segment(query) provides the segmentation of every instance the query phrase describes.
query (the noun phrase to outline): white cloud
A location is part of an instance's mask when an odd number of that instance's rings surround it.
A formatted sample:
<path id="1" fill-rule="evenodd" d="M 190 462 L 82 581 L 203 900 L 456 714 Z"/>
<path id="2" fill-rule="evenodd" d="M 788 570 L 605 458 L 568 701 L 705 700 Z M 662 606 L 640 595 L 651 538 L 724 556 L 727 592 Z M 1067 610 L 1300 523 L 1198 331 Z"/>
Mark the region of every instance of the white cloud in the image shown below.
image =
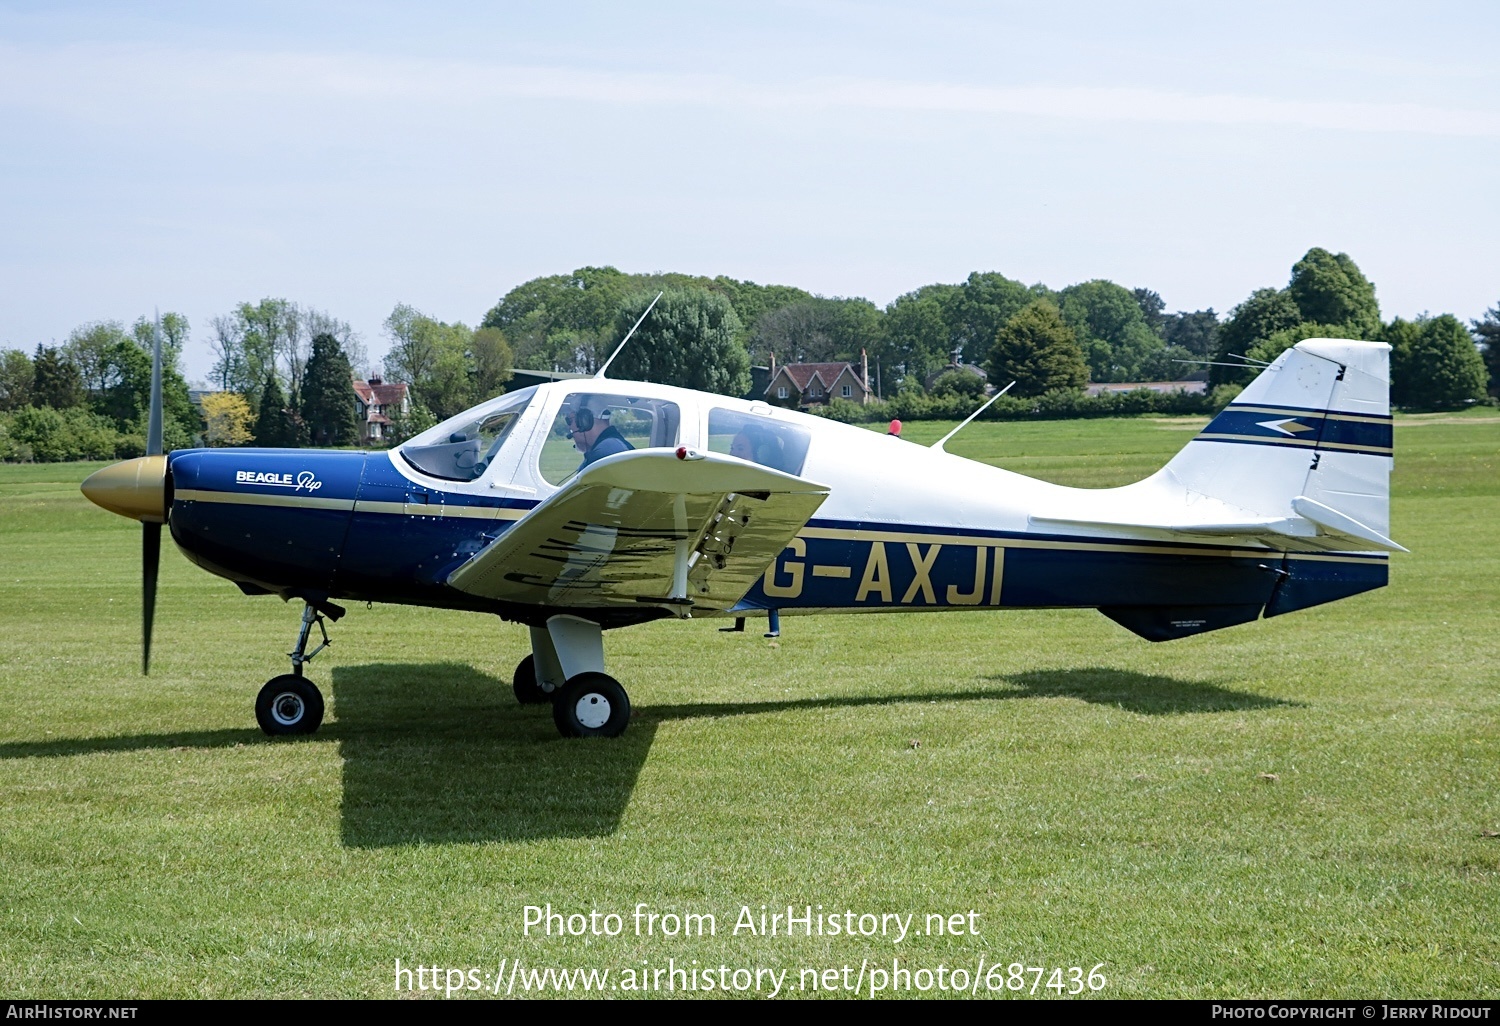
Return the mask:
<path id="1" fill-rule="evenodd" d="M 56 47 L 0 45 L 0 108 L 30 109 L 83 118 L 117 120 L 125 110 L 139 118 L 155 110 L 211 113 L 240 105 L 330 105 L 339 109 L 389 107 L 449 112 L 513 100 L 553 100 L 599 105 L 707 107 L 722 110 L 920 112 L 1078 120 L 1095 122 L 1275 126 L 1345 132 L 1480 137 L 1500 137 L 1500 112 L 1409 103 L 1380 103 L 1333 99 L 1290 99 L 1225 93 L 1203 94 L 1131 86 L 979 85 L 881 78 L 817 77 L 771 83 L 719 75 L 618 72 L 563 67 L 404 59 L 369 55 L 167 49 L 120 45 L 76 44 Z"/>

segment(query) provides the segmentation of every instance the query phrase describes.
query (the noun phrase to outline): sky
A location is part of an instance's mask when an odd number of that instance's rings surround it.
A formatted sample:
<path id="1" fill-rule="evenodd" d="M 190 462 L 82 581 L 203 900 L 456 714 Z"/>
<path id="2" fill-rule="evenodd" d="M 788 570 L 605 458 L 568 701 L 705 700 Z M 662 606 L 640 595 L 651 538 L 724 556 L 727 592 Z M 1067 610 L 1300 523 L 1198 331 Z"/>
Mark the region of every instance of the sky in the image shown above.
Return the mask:
<path id="1" fill-rule="evenodd" d="M 1349 253 L 1374 283 L 1384 317 L 1451 312 L 1468 321 L 1500 303 L 1500 63 L 1492 59 L 1500 6 L 1492 3 L 858 3 L 854 2 L 514 3 L 0 3 L 0 348 L 61 342 L 79 325 L 176 309 L 194 328 L 183 362 L 190 380 L 209 377 L 209 321 L 241 302 L 282 296 L 350 321 L 376 361 L 387 346 L 381 325 L 397 303 L 472 326 L 515 284 L 589 265 L 734 277 L 886 303 L 920 286 L 987 270 L 1056 287 L 1097 278 L 1158 290 L 1169 310 L 1230 309 L 1258 287 L 1285 285 L 1292 265 L 1312 245 Z"/>

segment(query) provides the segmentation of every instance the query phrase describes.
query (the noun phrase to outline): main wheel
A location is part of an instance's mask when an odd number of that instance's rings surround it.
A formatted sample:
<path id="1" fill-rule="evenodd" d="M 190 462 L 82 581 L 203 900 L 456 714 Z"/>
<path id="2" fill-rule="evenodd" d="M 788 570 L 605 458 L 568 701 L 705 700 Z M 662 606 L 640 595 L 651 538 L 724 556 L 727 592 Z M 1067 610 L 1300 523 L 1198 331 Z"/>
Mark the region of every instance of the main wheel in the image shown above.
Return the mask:
<path id="1" fill-rule="evenodd" d="M 528 655 L 518 664 L 513 677 L 513 691 L 518 702 L 523 705 L 540 704 L 551 702 L 556 690 L 546 690 L 538 683 L 534 655 Z"/>
<path id="2" fill-rule="evenodd" d="M 624 732 L 630 720 L 630 703 L 625 689 L 613 678 L 603 673 L 585 672 L 570 679 L 554 696 L 554 722 L 563 737 L 616 737 Z"/>
<path id="3" fill-rule="evenodd" d="M 320 726 L 325 710 L 324 700 L 318 688 L 305 678 L 290 673 L 273 678 L 260 691 L 255 704 L 256 718 L 262 730 L 269 735 L 312 734 Z"/>

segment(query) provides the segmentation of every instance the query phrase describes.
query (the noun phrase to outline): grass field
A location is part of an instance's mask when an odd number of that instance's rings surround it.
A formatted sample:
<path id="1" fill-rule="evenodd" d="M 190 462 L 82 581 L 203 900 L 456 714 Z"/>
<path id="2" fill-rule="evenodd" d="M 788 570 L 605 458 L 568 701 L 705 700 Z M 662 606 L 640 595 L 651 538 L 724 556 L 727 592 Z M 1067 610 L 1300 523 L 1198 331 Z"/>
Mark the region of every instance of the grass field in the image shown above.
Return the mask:
<path id="1" fill-rule="evenodd" d="M 631 690 L 637 717 L 619 742 L 562 741 L 547 710 L 514 705 L 508 680 L 527 643 L 524 629 L 478 615 L 389 607 L 352 610 L 310 672 L 329 700 L 329 719 L 313 739 L 269 741 L 256 729 L 250 704 L 261 682 L 284 669 L 300 611 L 200 572 L 167 546 L 151 678 L 139 677 L 139 527 L 89 505 L 77 491 L 85 466 L 0 466 L 0 699 L 0 997 L 397 996 L 395 965 L 570 967 L 647 970 L 669 965 L 790 969 L 782 993 L 796 995 L 801 969 L 991 965 L 1100 968 L 1110 997 L 1494 997 L 1500 993 L 1500 614 L 1500 417 L 1399 417 L 1392 535 L 1413 550 L 1394 559 L 1390 588 L 1308 611 L 1164 645 L 1148 645 L 1093 611 L 789 617 L 780 643 L 717 632 L 717 622 L 659 623 L 607 635 L 609 667 Z M 1189 439 L 1201 419 L 971 425 L 949 450 L 1065 484 L 1115 485 L 1147 475 Z M 978 936 L 770 937 L 731 932 L 740 909 L 793 905 L 879 914 L 977 913 Z M 551 903 L 556 911 L 623 913 L 620 937 L 522 936 L 523 906 Z M 713 937 L 636 936 L 629 914 L 639 902 L 658 912 L 716 914 Z M 911 439 L 930 442 L 952 425 L 909 424 Z"/>

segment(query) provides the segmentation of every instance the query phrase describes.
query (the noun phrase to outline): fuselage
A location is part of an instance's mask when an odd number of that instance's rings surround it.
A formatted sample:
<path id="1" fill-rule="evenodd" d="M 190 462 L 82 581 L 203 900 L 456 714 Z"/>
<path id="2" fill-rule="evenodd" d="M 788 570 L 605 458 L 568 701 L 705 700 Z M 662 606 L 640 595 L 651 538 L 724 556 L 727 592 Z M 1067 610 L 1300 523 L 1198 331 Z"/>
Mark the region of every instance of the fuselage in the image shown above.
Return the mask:
<path id="1" fill-rule="evenodd" d="M 1155 532 L 1038 528 L 1031 511 L 1102 493 L 1057 486 L 881 434 L 766 405 L 651 384 L 583 379 L 540 386 L 523 396 L 493 400 L 389 452 L 196 448 L 170 454 L 170 531 L 177 545 L 196 563 L 254 593 L 472 609 L 532 622 L 555 612 L 507 606 L 456 590 L 445 583 L 452 572 L 565 485 L 582 457 L 555 428 L 582 395 L 624 423 L 632 405 L 657 412 L 641 443 L 730 452 L 726 424 L 762 425 L 782 439 L 773 459 L 797 462 L 781 469 L 830 487 L 825 503 L 728 616 L 776 608 L 785 612 L 962 609 L 1008 607 L 1099 607 L 1145 637 L 1173 637 L 1252 618 L 1274 601 L 1280 581 L 1295 576 L 1303 590 L 1282 612 L 1385 584 L 1386 562 L 1382 556 L 1309 556 L 1230 539 L 1186 543 Z M 461 429 L 499 407 L 505 424 L 489 451 L 481 454 Z M 601 617 L 608 627 L 655 618 L 664 612 L 647 609 Z M 1192 609 L 1208 610 L 1195 630 Z"/>

